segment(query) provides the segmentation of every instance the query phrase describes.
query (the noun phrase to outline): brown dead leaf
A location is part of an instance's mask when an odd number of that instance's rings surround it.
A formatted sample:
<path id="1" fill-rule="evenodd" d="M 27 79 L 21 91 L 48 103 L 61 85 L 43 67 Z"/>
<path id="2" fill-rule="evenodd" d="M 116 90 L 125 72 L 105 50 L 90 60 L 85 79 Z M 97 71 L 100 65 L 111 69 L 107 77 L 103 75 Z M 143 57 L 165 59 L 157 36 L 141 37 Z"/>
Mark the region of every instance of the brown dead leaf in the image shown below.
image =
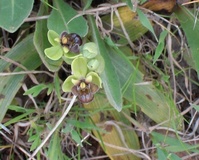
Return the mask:
<path id="1" fill-rule="evenodd" d="M 174 7 L 176 4 L 176 0 L 149 0 L 143 4 L 142 7 L 146 8 L 150 10 L 155 11 L 165 10 L 169 12 L 171 12 Z"/>

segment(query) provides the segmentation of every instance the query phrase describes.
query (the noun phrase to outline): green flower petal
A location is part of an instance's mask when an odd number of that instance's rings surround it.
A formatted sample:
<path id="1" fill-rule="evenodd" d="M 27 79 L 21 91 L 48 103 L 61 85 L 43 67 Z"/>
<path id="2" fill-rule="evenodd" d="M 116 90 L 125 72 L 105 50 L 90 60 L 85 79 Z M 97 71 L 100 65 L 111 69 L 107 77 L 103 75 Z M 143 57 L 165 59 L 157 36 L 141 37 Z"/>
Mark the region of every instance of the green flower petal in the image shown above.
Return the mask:
<path id="1" fill-rule="evenodd" d="M 77 79 L 80 79 L 85 78 L 85 77 L 87 73 L 87 59 L 83 57 L 76 57 L 78 58 L 74 59 L 71 65 L 72 69 L 72 72 L 75 77 L 77 77 Z"/>
<path id="2" fill-rule="evenodd" d="M 92 76 L 92 83 L 96 84 L 99 88 L 102 88 L 102 81 L 98 74 L 95 72 L 89 72 L 86 76 L 86 80 L 87 78 L 87 77 Z"/>
<path id="3" fill-rule="evenodd" d="M 63 53 L 63 51 L 61 47 L 62 46 L 55 46 L 48 48 L 44 50 L 45 54 L 49 59 L 54 60 L 58 60 L 62 57 Z"/>
<path id="4" fill-rule="evenodd" d="M 83 52 L 83 56 L 89 59 L 94 58 L 96 55 L 97 57 L 98 51 L 98 49 L 96 44 L 92 42 L 90 42 L 85 44 L 84 45 L 82 51 Z"/>
<path id="5" fill-rule="evenodd" d="M 53 30 L 49 30 L 47 36 L 49 41 L 52 46 L 55 46 L 60 45 L 60 42 L 56 40 L 59 39 L 59 35 L 54 31 Z"/>
<path id="6" fill-rule="evenodd" d="M 81 80 L 73 79 L 70 81 L 75 85 L 77 85 L 80 81 Z"/>
<path id="7" fill-rule="evenodd" d="M 92 76 L 90 75 L 86 77 L 85 81 L 88 83 L 92 82 Z"/>
<path id="8" fill-rule="evenodd" d="M 76 79 L 74 75 L 70 75 L 72 76 L 68 76 L 66 80 L 64 82 L 62 86 L 62 90 L 65 92 L 71 92 L 71 90 L 74 85 L 72 82 L 72 78 L 73 80 Z"/>

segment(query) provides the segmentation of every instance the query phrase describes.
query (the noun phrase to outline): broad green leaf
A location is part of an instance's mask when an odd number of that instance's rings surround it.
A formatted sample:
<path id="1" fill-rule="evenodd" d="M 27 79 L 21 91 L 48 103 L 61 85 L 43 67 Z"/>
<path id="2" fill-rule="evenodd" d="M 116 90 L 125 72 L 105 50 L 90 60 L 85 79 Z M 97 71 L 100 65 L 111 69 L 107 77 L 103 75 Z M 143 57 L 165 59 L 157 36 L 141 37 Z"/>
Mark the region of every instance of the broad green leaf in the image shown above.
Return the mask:
<path id="1" fill-rule="evenodd" d="M 33 70 L 37 68 L 37 67 L 41 65 L 41 61 L 37 53 L 33 44 L 33 37 L 34 36 L 30 35 L 13 48 L 13 49 L 6 54 L 5 57 L 9 58 L 17 62 L 19 62 L 29 70 Z M 13 75 L 11 76 L 1 77 L 0 80 L 0 122 L 1 122 L 7 110 L 8 105 L 9 106 L 22 84 L 23 83 L 21 83 L 25 76 L 26 75 Z M 6 71 L 8 69 L 11 64 L 7 62 L 2 59 L 0 59 L 0 72 Z M 20 68 L 16 68 L 14 71 L 14 72 L 23 70 Z"/>
<path id="2" fill-rule="evenodd" d="M 161 32 L 159 40 L 158 45 L 155 52 L 153 63 L 154 64 L 158 59 L 162 53 L 163 50 L 165 46 L 165 39 L 167 35 L 167 31 L 165 30 Z"/>
<path id="3" fill-rule="evenodd" d="M 93 39 L 96 44 L 97 44 L 99 51 L 100 55 L 103 57 L 105 64 L 105 68 L 101 75 L 102 80 L 104 89 L 107 97 L 110 103 L 117 111 L 121 111 L 122 109 L 122 96 L 120 84 L 118 76 L 112 63 L 111 56 L 110 58 L 109 53 L 107 50 L 104 42 L 101 38 L 99 34 L 99 32 L 92 17 L 89 16 L 88 19 L 89 17 L 90 26 L 92 30 Z"/>
<path id="4" fill-rule="evenodd" d="M 27 18 L 32 10 L 34 0 L 0 0 L 0 27 L 1 27 L 9 32 L 13 33 L 14 32 L 21 26 L 24 21 L 25 18 Z"/>
<path id="5" fill-rule="evenodd" d="M 176 16 L 180 22 L 182 28 L 186 36 L 187 42 L 188 40 L 188 45 L 190 49 L 193 59 L 194 64 L 192 64 L 192 66 L 197 72 L 199 78 L 199 60 L 199 44 L 198 46 L 199 38 L 199 24 L 198 19 L 195 24 L 195 18 L 196 18 L 194 14 L 189 11 L 189 10 L 184 7 L 180 6 L 178 6 L 175 10 L 175 14 Z"/>
<path id="6" fill-rule="evenodd" d="M 64 31 L 68 32 L 69 33 L 76 33 L 81 36 L 83 37 L 87 34 L 88 30 L 88 27 L 87 22 L 83 17 L 83 16 L 77 16 L 78 14 L 77 13 L 74 9 L 65 2 L 62 0 L 57 0 L 55 1 L 54 2 L 54 6 L 56 9 L 57 10 L 53 9 L 48 20 L 48 28 L 49 30 L 53 30 L 59 34 L 60 34 Z M 75 17 L 76 15 L 77 17 Z"/>
<path id="7" fill-rule="evenodd" d="M 158 40 L 153 28 L 152 24 L 151 23 L 144 13 L 139 9 L 137 7 L 137 11 L 140 21 L 144 27 L 145 26 L 150 32 L 151 30 L 151 32 L 154 36 L 157 42 L 158 42 Z"/>
<path id="8" fill-rule="evenodd" d="M 173 99 L 168 96 L 170 94 L 166 93 L 164 94 L 163 92 L 155 88 L 155 86 L 151 83 L 146 83 L 142 80 L 144 79 L 143 75 L 127 58 L 122 51 L 115 46 L 112 46 L 109 50 L 109 54 L 112 58 L 112 62 L 116 70 L 121 86 L 122 89 L 123 87 L 123 95 L 125 99 L 126 99 L 133 104 L 140 107 L 142 112 L 143 112 L 149 117 L 157 123 L 160 123 L 164 121 L 168 120 L 168 122 L 162 125 L 175 128 L 179 127 L 179 128 L 183 127 L 178 124 L 182 124 L 182 120 L 178 110 L 173 102 Z M 179 118 L 175 119 L 176 115 L 179 115 Z"/>
<path id="9" fill-rule="evenodd" d="M 34 44 L 37 51 L 44 65 L 51 71 L 55 72 L 55 71 L 59 70 L 60 67 L 62 63 L 62 60 L 54 61 L 50 59 L 47 57 L 46 56 L 44 52 L 45 49 L 51 47 L 51 45 L 48 40 L 47 35 L 48 30 L 47 27 L 47 20 L 40 20 L 36 22 L 36 29 L 34 35 Z M 47 6 L 45 6 L 42 2 L 40 8 L 38 15 L 38 16 L 42 16 L 48 14 L 48 10 Z"/>

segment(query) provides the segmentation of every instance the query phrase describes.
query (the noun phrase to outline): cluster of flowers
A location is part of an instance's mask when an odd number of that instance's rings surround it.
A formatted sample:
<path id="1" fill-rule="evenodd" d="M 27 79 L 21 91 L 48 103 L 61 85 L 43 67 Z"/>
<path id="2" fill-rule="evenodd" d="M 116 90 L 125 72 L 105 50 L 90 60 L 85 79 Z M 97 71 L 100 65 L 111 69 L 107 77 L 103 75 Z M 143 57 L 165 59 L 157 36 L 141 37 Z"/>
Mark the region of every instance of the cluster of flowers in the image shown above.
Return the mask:
<path id="1" fill-rule="evenodd" d="M 65 92 L 71 92 L 78 97 L 79 100 L 83 103 L 88 103 L 92 101 L 96 92 L 102 87 L 102 81 L 99 75 L 104 69 L 104 61 L 100 54 L 99 55 L 98 49 L 95 43 L 91 42 L 86 43 L 82 45 L 82 40 L 80 36 L 75 33 L 68 34 L 67 32 L 64 32 L 60 35 L 52 30 L 48 30 L 48 39 L 52 47 L 48 48 L 44 50 L 46 56 L 50 59 L 55 61 L 61 59 L 67 63 L 71 65 L 72 75 L 68 76 L 64 82 L 61 89 Z"/>

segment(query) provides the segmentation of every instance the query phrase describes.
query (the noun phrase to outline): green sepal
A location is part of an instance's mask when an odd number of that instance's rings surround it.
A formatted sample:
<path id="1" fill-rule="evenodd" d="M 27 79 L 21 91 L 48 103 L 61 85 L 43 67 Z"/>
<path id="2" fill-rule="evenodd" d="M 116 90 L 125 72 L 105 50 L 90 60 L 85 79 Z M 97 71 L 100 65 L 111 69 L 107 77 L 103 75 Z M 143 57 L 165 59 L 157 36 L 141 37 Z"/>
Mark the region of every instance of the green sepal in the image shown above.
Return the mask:
<path id="1" fill-rule="evenodd" d="M 85 77 L 87 73 L 87 59 L 81 56 L 82 57 L 76 57 L 78 58 L 74 59 L 71 65 L 73 74 L 77 79 L 81 79 Z"/>
<path id="2" fill-rule="evenodd" d="M 94 58 L 92 59 L 88 62 L 87 67 L 90 69 L 88 70 L 94 71 L 98 68 L 100 63 L 99 62 L 97 59 Z"/>
<path id="3" fill-rule="evenodd" d="M 93 71 L 98 72 L 96 73 L 100 74 L 104 71 L 105 65 L 105 63 L 103 58 L 99 53 L 95 58 L 99 63 L 98 67 Z"/>
<path id="4" fill-rule="evenodd" d="M 92 82 L 92 75 L 90 75 L 86 77 L 85 81 L 88 83 Z"/>
<path id="5" fill-rule="evenodd" d="M 96 57 L 98 54 L 98 50 L 97 46 L 94 42 L 90 42 L 85 44 L 84 45 L 82 49 L 83 55 L 83 56 L 89 59 Z"/>
<path id="6" fill-rule="evenodd" d="M 67 52 L 69 53 L 64 53 L 64 56 L 65 58 L 73 60 L 74 59 L 81 55 L 82 54 L 71 53 L 73 52 Z"/>
<path id="7" fill-rule="evenodd" d="M 59 39 L 59 34 L 58 34 L 54 31 L 53 30 L 49 30 L 47 34 L 48 40 L 52 46 L 55 46 L 60 45 L 60 42 L 56 40 Z"/>
<path id="8" fill-rule="evenodd" d="M 96 84 L 99 88 L 102 88 L 102 81 L 98 74 L 95 72 L 89 72 L 86 77 L 92 76 L 92 83 Z"/>
<path id="9" fill-rule="evenodd" d="M 62 86 L 62 90 L 65 92 L 71 92 L 71 90 L 74 85 L 72 82 L 73 79 L 75 79 L 77 78 L 73 75 L 69 75 L 71 76 L 68 76 L 66 80 L 64 82 Z"/>
<path id="10" fill-rule="evenodd" d="M 62 56 L 63 59 L 66 63 L 71 65 L 73 60 L 78 57 L 83 55 L 81 54 L 77 54 L 70 52 L 66 53 L 65 52 L 63 58 Z"/>
<path id="11" fill-rule="evenodd" d="M 62 57 L 63 53 L 63 51 L 61 46 L 52 46 L 54 47 L 47 48 L 44 50 L 45 54 L 49 59 L 54 60 L 58 60 Z"/>

